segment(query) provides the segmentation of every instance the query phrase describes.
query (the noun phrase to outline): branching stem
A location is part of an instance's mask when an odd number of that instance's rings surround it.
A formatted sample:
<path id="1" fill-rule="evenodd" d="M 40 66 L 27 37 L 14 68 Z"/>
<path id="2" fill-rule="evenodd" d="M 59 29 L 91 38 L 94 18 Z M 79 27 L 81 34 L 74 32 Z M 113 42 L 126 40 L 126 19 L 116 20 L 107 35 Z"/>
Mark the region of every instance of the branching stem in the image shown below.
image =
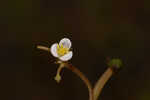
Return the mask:
<path id="1" fill-rule="evenodd" d="M 70 64 L 67 62 L 63 63 L 66 64 L 64 66 L 73 72 L 78 76 L 82 79 L 80 80 L 84 80 L 83 81 L 86 85 L 88 89 L 89 93 L 89 100 L 94 100 L 93 95 L 93 91 L 92 86 L 90 82 L 86 76 L 78 69 L 71 64 Z M 50 52 L 50 48 L 42 46 L 37 46 L 37 48 L 42 50 Z"/>
<path id="2" fill-rule="evenodd" d="M 102 90 L 106 83 L 111 77 L 112 76 L 114 71 L 113 71 L 112 67 L 109 67 L 104 73 L 98 80 L 97 83 L 96 83 L 94 88 L 92 88 L 92 86 L 90 82 L 86 76 L 78 69 L 71 64 L 67 62 L 61 62 L 61 64 L 64 64 L 64 67 L 69 69 L 70 70 L 74 73 L 81 78 L 81 79 L 86 85 L 88 89 L 89 93 L 89 100 L 97 100 L 99 96 L 100 95 Z M 42 50 L 50 52 L 50 48 L 42 46 L 37 46 L 37 48 Z M 60 67 L 58 70 L 58 74 L 59 74 L 61 70 L 63 67 Z M 58 83 L 60 79 L 59 78 L 60 77 L 56 77 L 56 79 L 58 79 Z"/>

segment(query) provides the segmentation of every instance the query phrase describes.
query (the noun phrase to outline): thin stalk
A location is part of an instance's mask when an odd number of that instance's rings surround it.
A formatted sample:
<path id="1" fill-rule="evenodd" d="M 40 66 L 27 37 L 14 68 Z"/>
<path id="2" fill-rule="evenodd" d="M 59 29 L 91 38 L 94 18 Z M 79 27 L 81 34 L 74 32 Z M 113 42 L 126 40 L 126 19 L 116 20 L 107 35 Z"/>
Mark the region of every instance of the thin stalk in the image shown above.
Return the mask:
<path id="1" fill-rule="evenodd" d="M 107 81 L 110 79 L 113 74 L 113 70 L 110 66 L 99 79 L 95 85 L 94 90 L 93 89 L 94 100 L 97 100 L 102 91 L 102 90 L 104 87 Z"/>
<path id="2" fill-rule="evenodd" d="M 38 45 L 37 48 L 42 50 L 50 52 L 50 48 L 43 46 Z"/>
<path id="3" fill-rule="evenodd" d="M 66 67 L 76 74 L 76 75 L 80 77 L 83 82 L 84 82 L 88 89 L 89 93 L 89 100 L 94 100 L 93 95 L 93 90 L 90 82 L 86 76 L 78 69 L 71 64 L 67 63 L 65 63 Z"/>

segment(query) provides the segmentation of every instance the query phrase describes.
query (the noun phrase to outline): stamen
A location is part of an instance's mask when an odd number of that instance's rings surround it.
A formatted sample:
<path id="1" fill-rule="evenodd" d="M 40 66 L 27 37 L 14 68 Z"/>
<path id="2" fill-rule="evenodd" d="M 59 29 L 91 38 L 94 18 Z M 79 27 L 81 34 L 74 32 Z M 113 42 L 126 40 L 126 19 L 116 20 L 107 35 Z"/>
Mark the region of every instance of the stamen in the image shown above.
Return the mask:
<path id="1" fill-rule="evenodd" d="M 64 47 L 63 47 L 62 43 L 61 45 L 57 45 L 57 52 L 59 56 L 63 56 L 69 52 L 69 49 Z"/>

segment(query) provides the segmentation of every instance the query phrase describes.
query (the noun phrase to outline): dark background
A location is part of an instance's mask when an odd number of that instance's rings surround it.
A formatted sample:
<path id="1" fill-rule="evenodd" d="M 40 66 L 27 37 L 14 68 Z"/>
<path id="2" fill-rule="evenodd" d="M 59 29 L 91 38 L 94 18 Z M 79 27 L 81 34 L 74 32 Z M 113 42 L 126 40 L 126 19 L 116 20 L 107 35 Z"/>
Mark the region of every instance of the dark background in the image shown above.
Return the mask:
<path id="1" fill-rule="evenodd" d="M 82 81 L 74 74 L 65 69 L 63 72 L 63 79 L 59 85 L 53 79 L 56 73 L 57 65 L 54 64 L 54 58 L 47 52 L 35 49 L 38 44 L 50 47 L 54 43 L 65 37 L 72 39 L 74 55 L 71 61 L 73 65 L 80 69 L 89 79 L 94 84 L 107 68 L 106 61 L 107 56 L 111 58 L 116 57 L 121 58 L 124 62 L 122 70 L 111 78 L 105 86 L 99 99 L 106 100 L 150 100 L 150 61 L 149 57 L 150 45 L 149 47 L 150 37 L 150 4 L 149 0 L 8 0 L 4 1 L 0 1 L 0 34 L 1 32 L 0 41 L 1 52 L 0 61 L 0 87 L 1 93 L 0 99 L 3 100 L 65 100 L 88 100 L 88 92 Z"/>

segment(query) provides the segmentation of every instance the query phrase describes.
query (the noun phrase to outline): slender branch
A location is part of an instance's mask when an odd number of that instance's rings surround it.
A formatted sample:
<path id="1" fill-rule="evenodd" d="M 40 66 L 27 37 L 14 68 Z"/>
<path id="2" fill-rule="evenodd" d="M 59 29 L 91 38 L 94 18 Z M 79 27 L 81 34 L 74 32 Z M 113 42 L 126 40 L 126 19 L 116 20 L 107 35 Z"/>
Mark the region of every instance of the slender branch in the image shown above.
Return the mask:
<path id="1" fill-rule="evenodd" d="M 102 90 L 106 83 L 111 77 L 113 74 L 113 70 L 110 66 L 105 72 L 99 79 L 95 85 L 94 89 L 93 90 L 94 100 L 97 100 L 102 91 Z"/>
<path id="2" fill-rule="evenodd" d="M 93 91 L 90 81 L 89 81 L 87 77 L 86 79 L 86 76 L 78 69 L 71 64 L 67 63 L 65 63 L 66 67 L 69 69 L 82 79 L 86 86 L 87 86 L 89 93 L 89 100 L 94 100 L 93 95 Z"/>
<path id="3" fill-rule="evenodd" d="M 50 49 L 50 48 L 43 46 L 38 45 L 37 48 L 45 51 L 49 51 Z"/>

